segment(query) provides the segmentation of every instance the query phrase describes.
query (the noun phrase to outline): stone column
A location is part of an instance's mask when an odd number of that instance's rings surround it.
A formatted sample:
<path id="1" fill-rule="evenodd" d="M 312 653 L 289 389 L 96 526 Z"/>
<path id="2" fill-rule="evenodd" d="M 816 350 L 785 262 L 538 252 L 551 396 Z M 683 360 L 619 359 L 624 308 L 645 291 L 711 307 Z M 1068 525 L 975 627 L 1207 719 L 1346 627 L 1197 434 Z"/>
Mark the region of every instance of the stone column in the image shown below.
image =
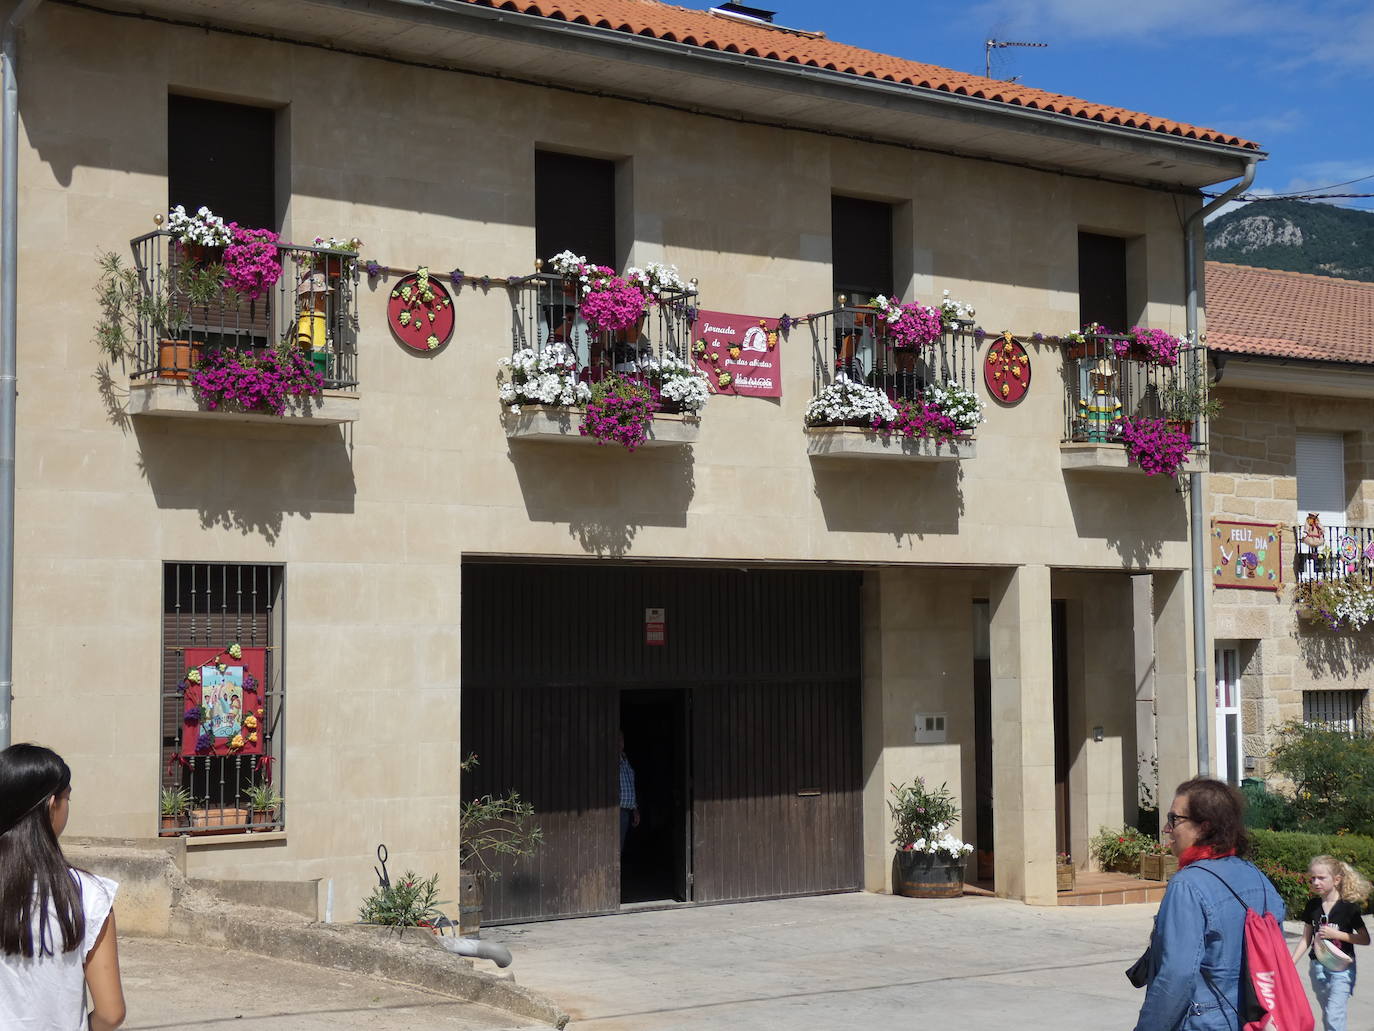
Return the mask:
<path id="1" fill-rule="evenodd" d="M 1191 674 L 1191 608 L 1187 575 L 1180 571 L 1166 571 L 1153 574 L 1154 651 L 1156 728 L 1159 763 L 1159 804 L 1162 821 L 1177 785 L 1193 776 L 1197 768 L 1193 682 Z"/>
<path id="2" fill-rule="evenodd" d="M 1056 905 L 1053 699 L 1050 572 L 1047 566 L 1035 565 L 994 572 L 991 578 L 991 713 L 993 747 L 995 876 L 998 895 L 1043 905 Z"/>

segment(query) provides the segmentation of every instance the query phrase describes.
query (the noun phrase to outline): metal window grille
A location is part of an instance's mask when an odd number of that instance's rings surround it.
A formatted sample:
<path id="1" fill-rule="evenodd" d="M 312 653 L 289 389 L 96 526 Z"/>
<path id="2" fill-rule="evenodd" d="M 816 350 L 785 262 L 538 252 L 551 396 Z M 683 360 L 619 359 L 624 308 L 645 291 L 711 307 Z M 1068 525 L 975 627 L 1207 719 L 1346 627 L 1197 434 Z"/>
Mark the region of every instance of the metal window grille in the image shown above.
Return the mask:
<path id="1" fill-rule="evenodd" d="M 174 821 L 166 821 L 161 833 L 213 833 L 276 830 L 285 827 L 285 802 L 266 813 L 254 813 L 248 803 L 248 790 L 268 782 L 285 796 L 284 730 L 285 658 L 284 652 L 285 578 L 282 566 L 165 562 L 161 674 L 162 788 L 187 790 L 192 800 L 191 808 Z M 224 648 L 235 641 L 245 648 L 264 648 L 266 656 L 260 686 L 262 755 L 182 755 L 185 702 L 183 683 L 188 667 L 186 648 Z"/>
<path id="2" fill-rule="evenodd" d="M 1293 527 L 1294 543 L 1293 558 L 1295 575 L 1299 582 L 1314 581 L 1338 581 L 1357 575 L 1367 583 L 1374 582 L 1374 527 L 1346 526 L 1324 526 L 1319 519 L 1315 524 L 1303 523 Z"/>
<path id="3" fill-rule="evenodd" d="M 937 340 L 918 348 L 899 348 L 887 334 L 885 323 L 872 307 L 847 305 L 809 317 L 813 348 L 813 392 L 817 393 L 841 377 L 878 389 L 894 402 L 916 400 L 927 387 L 955 384 L 975 392 L 979 372 L 974 322 L 966 320 L 950 322 Z"/>
<path id="4" fill-rule="evenodd" d="M 1306 724 L 1324 726 L 1328 728 L 1362 736 L 1368 733 L 1368 725 L 1366 701 L 1367 690 L 1320 690 L 1316 691 L 1305 691 L 1303 695 L 1303 719 Z"/>
<path id="5" fill-rule="evenodd" d="M 1120 442 L 1123 418 L 1166 418 L 1171 397 L 1200 388 L 1203 374 L 1203 349 L 1182 346 L 1175 366 L 1162 366 L 1135 354 L 1129 335 L 1085 335 L 1082 341 L 1065 343 L 1064 375 L 1066 395 L 1064 440 L 1071 442 Z M 1204 446 L 1207 441 L 1207 419 L 1185 421 L 1179 424 L 1190 433 L 1194 446 Z"/>
<path id="6" fill-rule="evenodd" d="M 275 285 L 253 300 L 227 287 L 206 303 L 191 303 L 185 273 L 196 263 L 207 265 L 222 260 L 222 249 L 183 246 L 165 229 L 132 239 L 131 246 L 145 306 L 139 314 L 131 379 L 162 377 L 185 379 L 193 372 L 201 352 L 228 347 L 261 352 L 269 348 L 297 348 L 309 354 L 327 389 L 357 388 L 357 298 L 360 275 L 357 254 L 323 247 L 277 244 L 277 257 L 283 271 Z"/>
<path id="7" fill-rule="evenodd" d="M 556 274 L 540 272 L 513 283 L 510 289 L 513 308 L 512 354 L 527 348 L 541 353 L 557 343 L 566 346 L 575 359 L 579 380 L 593 385 L 611 373 L 641 379 L 646 362 L 668 356 L 691 362 L 690 335 L 697 316 L 697 294 L 695 289 L 660 291 L 645 318 L 635 326 L 620 332 L 594 332 L 581 314 L 583 286 Z M 667 401 L 661 410 L 670 410 Z"/>

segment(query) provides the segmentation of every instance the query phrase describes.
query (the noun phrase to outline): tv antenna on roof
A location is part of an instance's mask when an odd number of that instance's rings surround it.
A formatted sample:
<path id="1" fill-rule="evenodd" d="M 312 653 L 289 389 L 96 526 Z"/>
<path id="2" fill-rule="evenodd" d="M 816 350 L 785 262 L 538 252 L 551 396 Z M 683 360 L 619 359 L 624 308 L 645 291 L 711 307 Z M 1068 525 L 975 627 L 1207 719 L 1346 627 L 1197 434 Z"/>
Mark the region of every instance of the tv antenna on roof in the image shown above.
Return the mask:
<path id="1" fill-rule="evenodd" d="M 1026 42 L 1002 41 L 995 39 L 987 39 L 985 43 L 985 77 L 991 79 L 991 57 L 993 50 L 1009 47 L 1043 48 L 1048 46 L 1048 43 L 1038 42 Z"/>

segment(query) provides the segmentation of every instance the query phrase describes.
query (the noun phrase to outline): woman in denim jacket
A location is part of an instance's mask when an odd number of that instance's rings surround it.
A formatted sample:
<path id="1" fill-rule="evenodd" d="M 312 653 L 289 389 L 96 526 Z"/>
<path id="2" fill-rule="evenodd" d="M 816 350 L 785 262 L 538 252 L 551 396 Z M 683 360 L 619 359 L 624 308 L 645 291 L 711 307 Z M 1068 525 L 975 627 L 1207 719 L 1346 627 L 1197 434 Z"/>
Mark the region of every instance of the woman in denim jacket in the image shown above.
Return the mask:
<path id="1" fill-rule="evenodd" d="M 1135 1031 L 1239 1031 L 1242 994 L 1240 979 L 1244 941 L 1245 911 L 1228 889 L 1227 884 L 1257 913 L 1271 912 L 1281 924 L 1284 917 L 1284 903 L 1266 876 L 1245 859 L 1250 843 L 1243 824 L 1243 799 L 1235 788 L 1210 778 L 1195 778 L 1179 785 L 1164 826 L 1173 852 L 1181 866 L 1170 882 L 1159 910 L 1146 959 L 1148 986 Z"/>

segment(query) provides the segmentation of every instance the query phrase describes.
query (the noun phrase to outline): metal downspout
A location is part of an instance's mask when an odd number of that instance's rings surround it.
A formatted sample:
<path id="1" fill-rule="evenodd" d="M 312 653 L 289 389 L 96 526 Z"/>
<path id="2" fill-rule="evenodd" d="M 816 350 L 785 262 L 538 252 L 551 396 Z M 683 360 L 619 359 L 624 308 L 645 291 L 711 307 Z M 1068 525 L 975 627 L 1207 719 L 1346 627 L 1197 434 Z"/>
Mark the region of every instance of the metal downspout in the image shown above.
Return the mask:
<path id="1" fill-rule="evenodd" d="M 1203 474 L 1192 471 L 1189 475 L 1189 489 L 1191 528 L 1191 568 L 1194 676 L 1198 770 L 1199 775 L 1211 775 L 1209 737 L 1207 663 L 1206 580 L 1204 573 L 1206 568 L 1204 515 Z M 1184 232 L 1186 303 L 1185 325 L 1189 341 L 1196 347 L 1198 339 L 1198 273 L 1196 257 L 1196 233 L 1205 216 L 1245 190 L 1252 184 L 1259 159 L 1254 157 L 1249 163 L 1240 181 L 1192 214 L 1186 221 Z M 1198 354 L 1194 351 L 1194 373 L 1205 375 L 1205 358 L 1200 374 L 1197 368 Z M 1200 427 L 1194 427 L 1195 439 Z"/>
<path id="2" fill-rule="evenodd" d="M 0 42 L 0 59 L 3 63 L 3 124 L 0 145 L 3 149 L 0 189 L 0 750 L 11 745 L 11 706 L 13 675 L 13 617 L 17 371 L 17 286 L 18 85 L 15 68 L 18 29 L 43 0 L 22 0 L 5 24 Z"/>

